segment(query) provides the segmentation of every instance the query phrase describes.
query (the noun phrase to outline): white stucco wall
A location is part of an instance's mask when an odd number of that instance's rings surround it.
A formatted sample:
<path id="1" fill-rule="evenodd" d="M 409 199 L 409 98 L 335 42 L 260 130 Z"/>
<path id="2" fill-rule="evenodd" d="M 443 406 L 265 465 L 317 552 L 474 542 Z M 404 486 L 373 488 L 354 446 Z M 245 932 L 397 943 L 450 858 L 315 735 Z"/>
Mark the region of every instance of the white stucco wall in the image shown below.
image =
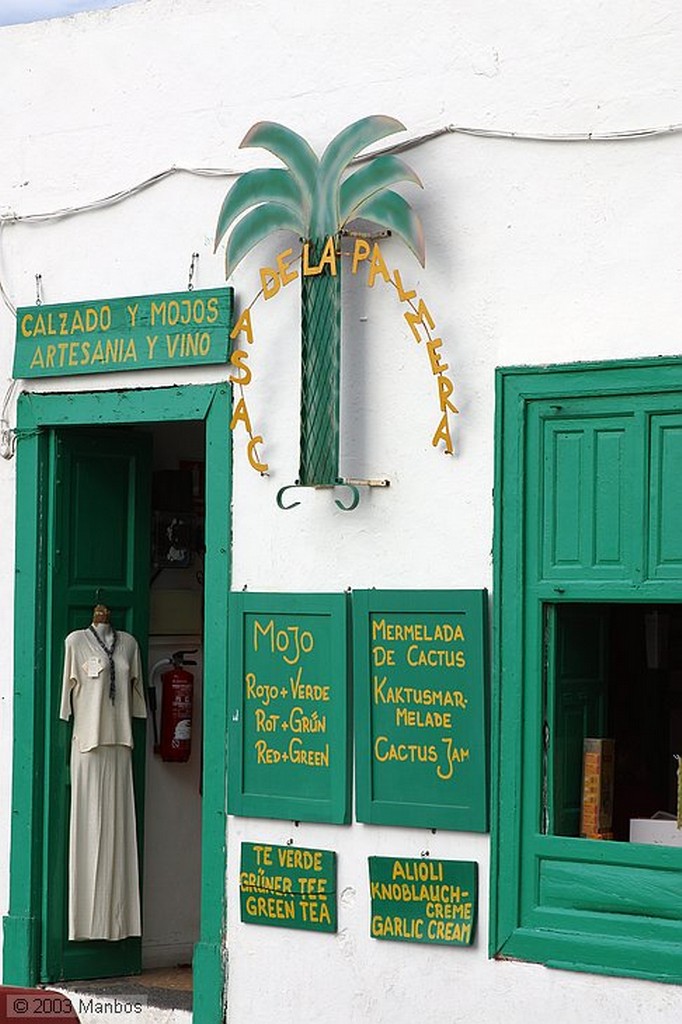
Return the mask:
<path id="1" fill-rule="evenodd" d="M 305 493 L 300 508 L 284 514 L 275 505 L 275 492 L 297 476 L 299 304 L 295 285 L 255 308 L 248 409 L 264 441 L 271 476 L 262 479 L 248 467 L 239 436 L 235 443 L 234 588 L 337 591 L 349 587 L 491 587 L 494 368 L 498 365 L 679 353 L 682 339 L 682 134 L 648 140 L 573 144 L 447 136 L 414 149 L 406 157 L 426 187 L 409 195 L 425 226 L 427 270 L 393 239 L 383 246 L 385 257 L 429 305 L 456 385 L 455 457 L 446 457 L 429 443 L 440 416 L 426 353 L 413 340 L 392 289 L 346 280 L 341 471 L 353 477 L 389 477 L 391 488 L 364 494 L 358 511 L 344 515 L 325 492 Z M 450 123 L 534 133 L 608 132 L 682 122 L 682 8 L 672 0 L 514 5 L 500 0 L 379 4 L 253 0 L 143 0 L 122 9 L 0 31 L 0 209 L 29 215 L 96 200 L 171 166 L 247 168 L 264 165 L 264 154 L 237 149 L 246 130 L 258 119 L 280 120 L 305 135 L 318 152 L 341 127 L 371 112 L 398 116 L 412 137 Z M 680 1020 L 682 993 L 672 986 L 546 970 L 540 966 L 487 960 L 488 837 L 362 826 L 338 827 L 229 819 L 229 1001 L 231 1022 L 405 1023 L 424 1018 L 443 1024 L 551 1019 L 557 1024 Z M 117 206 L 58 221 L 4 226 L 0 274 L 12 301 L 23 306 L 35 301 L 34 274 L 42 273 L 45 303 L 183 289 L 192 251 L 200 252 L 196 287 L 222 284 L 222 254 L 212 255 L 212 235 L 227 181 L 179 174 Z M 473 951 L 379 942 L 369 939 L 367 855 L 419 856 L 425 848 L 435 857 L 478 860 L 481 879 L 478 940 Z M 241 841 L 285 842 L 293 836 L 297 844 L 338 851 L 339 931 L 335 937 L 240 925 L 236 882 Z M 7 907 L 11 753 L 11 674 L 7 639 L 0 692 L 0 911 Z M 0 562 L 0 632 L 11 638 L 13 613 L 14 463 L 0 462 L 3 558 Z M 169 371 L 55 381 L 40 388 L 78 390 L 171 383 L 179 374 Z M 243 305 L 258 292 L 258 269 L 289 243 L 268 242 L 240 266 L 233 281 Z M 11 375 L 14 320 L 0 304 L 0 382 Z M 218 380 L 221 370 L 186 370 L 186 381 Z"/>

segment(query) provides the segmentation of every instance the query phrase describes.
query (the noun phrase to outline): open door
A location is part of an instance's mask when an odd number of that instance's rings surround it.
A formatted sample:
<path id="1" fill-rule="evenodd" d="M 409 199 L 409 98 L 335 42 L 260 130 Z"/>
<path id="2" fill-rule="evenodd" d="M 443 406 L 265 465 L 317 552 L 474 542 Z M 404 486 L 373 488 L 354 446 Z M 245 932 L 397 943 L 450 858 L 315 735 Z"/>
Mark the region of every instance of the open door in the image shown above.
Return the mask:
<path id="1" fill-rule="evenodd" d="M 48 526 L 48 556 L 45 695 L 46 723 L 45 851 L 43 874 L 41 977 L 44 982 L 139 973 L 141 969 L 141 940 L 68 942 L 68 843 L 70 792 L 69 761 L 72 725 L 59 720 L 59 708 L 65 636 L 74 629 L 84 628 L 90 623 L 94 604 L 102 602 L 110 607 L 113 626 L 134 634 L 144 655 L 147 646 L 149 573 L 151 453 L 151 436 L 126 428 L 94 428 L 87 430 L 66 428 L 50 431 Z M 133 765 L 141 878 L 141 861 L 144 788 L 144 720 L 134 719 Z"/>
<path id="2" fill-rule="evenodd" d="M 586 737 L 605 737 L 607 709 L 607 671 L 608 609 L 590 604 L 566 605 L 545 606 L 546 682 L 545 760 L 545 793 L 543 801 L 543 830 L 554 835 L 579 837 L 582 785 L 583 742 Z"/>

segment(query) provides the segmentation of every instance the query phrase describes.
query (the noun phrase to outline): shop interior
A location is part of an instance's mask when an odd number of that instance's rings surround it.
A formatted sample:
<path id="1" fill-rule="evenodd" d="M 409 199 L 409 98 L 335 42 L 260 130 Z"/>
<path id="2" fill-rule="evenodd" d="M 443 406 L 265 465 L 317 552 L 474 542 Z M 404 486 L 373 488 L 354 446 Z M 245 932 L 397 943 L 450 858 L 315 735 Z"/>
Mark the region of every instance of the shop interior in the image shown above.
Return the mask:
<path id="1" fill-rule="evenodd" d="M 586 603 L 547 606 L 545 716 L 544 831 L 559 835 L 682 846 L 682 829 L 677 830 L 679 757 L 682 753 L 682 606 L 673 604 Z M 590 831 L 586 809 L 596 790 L 602 803 L 600 820 Z M 586 752 L 586 739 L 611 741 L 610 745 L 594 745 L 592 762 Z M 596 762 L 598 775 L 589 782 Z"/>

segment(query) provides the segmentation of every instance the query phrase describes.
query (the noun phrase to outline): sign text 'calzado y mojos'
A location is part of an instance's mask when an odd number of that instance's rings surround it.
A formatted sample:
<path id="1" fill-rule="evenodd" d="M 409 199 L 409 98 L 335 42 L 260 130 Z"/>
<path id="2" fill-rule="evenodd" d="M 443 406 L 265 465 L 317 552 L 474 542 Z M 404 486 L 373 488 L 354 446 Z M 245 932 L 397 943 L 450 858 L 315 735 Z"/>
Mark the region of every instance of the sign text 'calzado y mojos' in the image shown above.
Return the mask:
<path id="1" fill-rule="evenodd" d="M 13 376 L 18 379 L 167 367 L 182 364 L 217 364 L 227 362 L 234 290 L 230 288 L 214 289 L 90 301 L 59 305 L 42 305 L 19 308 L 17 312 L 17 332 Z"/>

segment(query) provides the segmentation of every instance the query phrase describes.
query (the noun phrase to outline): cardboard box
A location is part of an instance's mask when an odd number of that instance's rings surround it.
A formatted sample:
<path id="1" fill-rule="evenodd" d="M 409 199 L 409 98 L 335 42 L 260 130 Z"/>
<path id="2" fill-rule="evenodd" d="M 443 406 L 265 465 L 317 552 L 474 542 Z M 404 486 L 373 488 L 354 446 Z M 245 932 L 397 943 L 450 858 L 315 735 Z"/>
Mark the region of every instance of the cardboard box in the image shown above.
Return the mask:
<path id="1" fill-rule="evenodd" d="M 682 847 L 682 829 L 678 829 L 676 819 L 630 819 L 630 842 L 670 846 L 677 846 Z"/>
<path id="2" fill-rule="evenodd" d="M 614 740 L 601 738 L 585 738 L 583 748 L 583 767 L 580 835 L 585 838 L 602 839 L 612 839 L 614 768 Z"/>

